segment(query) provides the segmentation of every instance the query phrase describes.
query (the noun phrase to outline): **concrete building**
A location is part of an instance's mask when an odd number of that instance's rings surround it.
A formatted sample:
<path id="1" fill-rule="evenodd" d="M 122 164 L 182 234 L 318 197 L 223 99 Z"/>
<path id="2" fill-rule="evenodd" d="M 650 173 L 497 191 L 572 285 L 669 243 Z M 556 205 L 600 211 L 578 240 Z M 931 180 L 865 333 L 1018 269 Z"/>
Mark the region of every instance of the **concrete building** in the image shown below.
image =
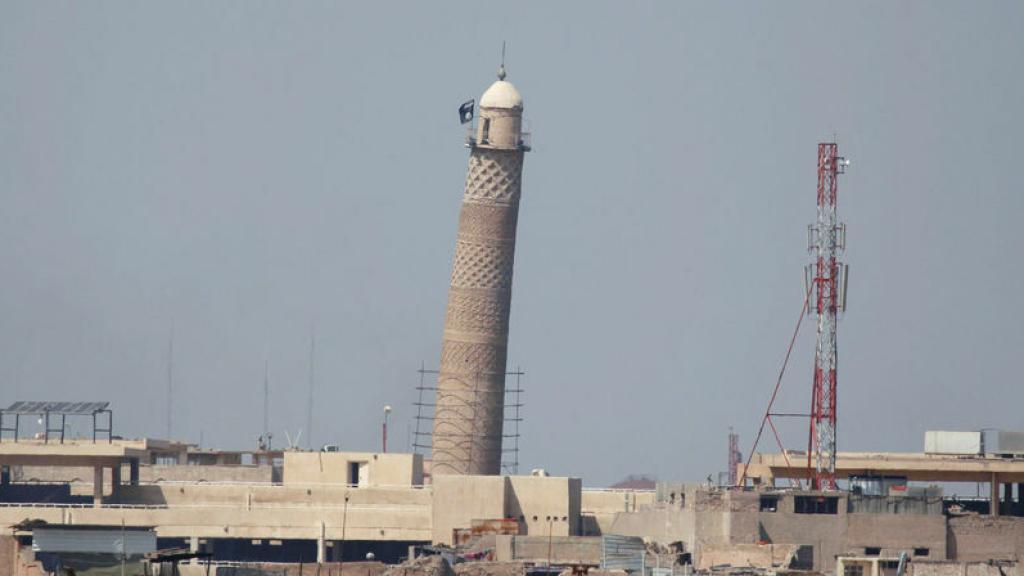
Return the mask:
<path id="1" fill-rule="evenodd" d="M 0 465 L 6 470 L 0 489 L 0 527 L 43 521 L 50 525 L 153 526 L 162 548 L 181 547 L 210 552 L 219 560 L 333 561 L 362 559 L 368 551 L 383 561 L 397 562 L 413 544 L 451 544 L 478 521 L 510 520 L 523 536 L 572 537 L 581 534 L 584 505 L 607 518 L 622 509 L 621 501 L 586 500 L 579 479 L 541 476 L 441 476 L 425 486 L 422 457 L 416 454 L 341 452 L 286 452 L 281 456 L 281 481 L 251 481 L 250 469 L 262 468 L 263 464 L 148 464 L 152 449 L 163 452 L 173 444 L 153 440 L 115 441 L 110 443 L 72 442 L 56 445 L 33 441 L 0 444 Z M 142 480 L 154 465 L 182 480 Z M 23 467 L 49 471 L 48 480 L 24 480 Z M 193 472 L 200 469 L 217 470 L 215 474 Z M 214 481 L 195 480 L 202 476 L 219 478 Z"/>
<path id="2" fill-rule="evenodd" d="M 470 155 L 448 299 L 437 390 L 432 441 L 432 475 L 439 476 L 449 474 L 499 474 L 501 467 L 507 346 L 516 232 L 524 154 L 529 147 L 522 129 L 523 99 L 515 87 L 507 80 L 502 66 L 497 79 L 480 98 L 480 116 L 475 133 L 467 138 Z"/>
<path id="3" fill-rule="evenodd" d="M 610 529 L 612 533 L 640 536 L 665 544 L 681 542 L 697 568 L 706 568 L 730 558 L 735 566 L 754 553 L 743 546 L 761 545 L 766 553 L 774 547 L 794 546 L 798 551 L 798 561 L 803 568 L 827 571 L 833 569 L 839 555 L 894 554 L 905 551 L 918 558 L 947 559 L 947 522 L 941 500 L 910 497 L 868 497 L 839 492 L 817 492 L 800 490 L 754 491 L 713 489 L 699 486 L 661 484 L 659 488 L 657 503 L 636 512 L 618 515 Z"/>
<path id="4" fill-rule="evenodd" d="M 988 485 L 989 497 L 983 512 L 995 516 L 1006 514 L 1024 516 L 1024 458 L 992 454 L 880 453 L 847 453 L 838 453 L 836 464 L 836 477 L 842 479 L 854 477 L 898 477 L 907 481 L 930 482 L 968 482 Z M 806 451 L 787 451 L 786 454 L 755 454 L 744 474 L 756 484 L 772 486 L 779 480 L 786 479 L 803 480 L 809 478 Z M 744 477 L 742 464 L 738 476 Z M 1017 496 L 1015 501 L 1014 490 L 1015 483 Z"/>
<path id="5" fill-rule="evenodd" d="M 32 440 L 1 443 L 0 526 L 31 526 L 44 522 L 53 526 L 153 526 L 160 548 L 183 548 L 210 553 L 219 561 L 353 561 L 372 551 L 380 561 L 394 562 L 406 555 L 411 544 L 468 544 L 487 536 L 499 558 L 592 558 L 597 536 L 616 535 L 636 536 L 682 552 L 698 569 L 712 564 L 791 561 L 816 570 L 831 570 L 839 556 L 894 557 L 905 551 L 916 561 L 1015 561 L 1024 557 L 1024 517 L 988 514 L 987 502 L 972 508 L 933 491 L 891 484 L 884 494 L 811 491 L 775 488 L 764 478 L 757 488 L 725 489 L 710 486 L 660 483 L 656 491 L 585 489 L 578 478 L 537 476 L 440 475 L 425 483 L 423 458 L 416 454 L 288 451 L 264 465 L 257 454 L 242 458 L 205 450 L 203 458 L 190 458 L 188 446 L 154 440 L 48 443 Z M 958 462 L 965 470 L 983 465 L 1014 480 L 1024 467 L 1024 461 L 1005 459 L 973 463 L 961 458 L 930 457 L 931 473 L 919 466 L 916 474 L 951 473 Z M 280 477 L 253 480 L 253 470 L 277 469 Z M 904 471 L 915 458 L 897 459 Z M 181 464 L 152 464 L 169 461 L 174 452 Z M 839 458 L 840 470 L 853 470 L 844 459 Z"/>

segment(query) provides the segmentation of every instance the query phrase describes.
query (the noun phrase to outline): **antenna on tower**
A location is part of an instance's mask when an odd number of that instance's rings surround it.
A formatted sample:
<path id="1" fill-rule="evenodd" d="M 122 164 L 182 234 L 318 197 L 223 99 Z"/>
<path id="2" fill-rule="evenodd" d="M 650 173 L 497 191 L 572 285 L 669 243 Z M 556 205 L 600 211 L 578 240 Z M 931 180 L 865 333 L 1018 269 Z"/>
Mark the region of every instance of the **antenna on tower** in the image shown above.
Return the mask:
<path id="1" fill-rule="evenodd" d="M 847 267 L 836 259 L 845 248 L 845 227 L 837 219 L 837 178 L 849 164 L 848 160 L 838 155 L 838 146 L 834 141 L 818 144 L 817 221 L 809 230 L 809 250 L 814 253 L 813 276 L 807 272 L 809 300 L 815 302 L 814 311 L 817 317 L 817 331 L 807 465 L 811 470 L 813 461 L 812 488 L 819 490 L 836 490 L 837 372 L 837 313 L 845 310 Z"/>
<path id="2" fill-rule="evenodd" d="M 735 433 L 733 427 L 730 425 L 728 436 L 728 456 L 727 463 L 728 467 L 727 472 L 728 486 L 738 486 L 738 467 L 741 463 L 742 459 L 742 455 L 739 450 L 739 435 Z"/>

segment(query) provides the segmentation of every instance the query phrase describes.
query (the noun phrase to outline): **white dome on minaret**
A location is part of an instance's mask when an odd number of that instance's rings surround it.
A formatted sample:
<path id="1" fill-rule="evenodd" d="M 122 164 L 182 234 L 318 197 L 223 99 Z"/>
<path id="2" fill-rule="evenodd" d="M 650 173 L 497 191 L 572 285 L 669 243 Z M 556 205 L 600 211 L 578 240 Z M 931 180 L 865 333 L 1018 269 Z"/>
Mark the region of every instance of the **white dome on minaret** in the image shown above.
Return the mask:
<path id="1" fill-rule="evenodd" d="M 503 65 L 499 70 L 498 76 L 499 80 L 495 82 L 485 91 L 480 100 L 480 108 L 523 109 L 523 100 L 521 95 L 512 83 L 505 80 L 505 70 Z"/>

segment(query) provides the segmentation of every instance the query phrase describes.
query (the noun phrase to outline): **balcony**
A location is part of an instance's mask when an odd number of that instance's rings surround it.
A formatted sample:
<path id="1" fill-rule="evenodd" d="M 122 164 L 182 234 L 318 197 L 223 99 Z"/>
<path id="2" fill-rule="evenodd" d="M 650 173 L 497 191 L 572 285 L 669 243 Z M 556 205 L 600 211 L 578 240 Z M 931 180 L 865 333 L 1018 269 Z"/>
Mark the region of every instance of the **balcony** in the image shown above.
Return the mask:
<path id="1" fill-rule="evenodd" d="M 486 138 L 477 138 L 477 131 L 475 125 L 471 124 L 467 128 L 465 139 L 465 147 L 472 149 L 477 147 L 486 148 L 496 148 Z M 518 140 L 517 149 L 525 152 L 532 150 L 532 134 L 529 132 L 520 132 Z"/>

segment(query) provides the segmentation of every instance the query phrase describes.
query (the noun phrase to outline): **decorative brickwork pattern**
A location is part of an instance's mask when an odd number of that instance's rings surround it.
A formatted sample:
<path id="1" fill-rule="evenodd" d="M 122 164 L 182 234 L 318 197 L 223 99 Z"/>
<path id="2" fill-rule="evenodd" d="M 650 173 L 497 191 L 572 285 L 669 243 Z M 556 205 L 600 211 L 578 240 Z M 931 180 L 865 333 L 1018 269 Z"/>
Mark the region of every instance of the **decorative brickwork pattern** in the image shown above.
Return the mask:
<path id="1" fill-rule="evenodd" d="M 499 374 L 503 375 L 505 371 L 506 349 L 504 345 L 492 345 L 463 342 L 446 338 L 443 343 L 441 361 L 442 380 L 446 374 L 456 374 L 469 377 L 485 376 Z"/>
<path id="2" fill-rule="evenodd" d="M 457 243 L 451 282 L 451 286 L 461 288 L 479 288 L 499 290 L 510 290 L 512 281 L 512 266 L 514 255 L 514 246 L 503 243 L 477 243 L 465 242 L 460 239 Z"/>
<path id="3" fill-rule="evenodd" d="M 508 209 L 508 206 L 477 203 L 464 203 L 460 217 L 459 230 L 460 237 L 482 240 L 497 240 L 509 242 L 514 242 L 516 230 L 517 211 Z"/>
<path id="4" fill-rule="evenodd" d="M 490 293 L 481 293 L 477 291 L 465 291 L 452 288 L 449 293 L 445 324 L 446 330 L 452 333 L 466 333 L 488 335 L 496 335 L 507 334 L 508 330 L 509 312 L 507 299 Z M 497 340 L 504 341 L 504 337 Z"/>
<path id="5" fill-rule="evenodd" d="M 518 203 L 520 191 L 523 153 L 519 151 L 507 151 L 476 149 L 470 159 L 464 202 L 491 201 L 499 203 Z"/>
<path id="6" fill-rule="evenodd" d="M 516 233 L 524 151 L 517 148 L 474 147 L 470 156 L 451 279 L 436 399 L 432 440 L 432 474 L 499 474 L 502 451 L 506 358 Z M 508 111 L 495 111 L 483 109 L 481 120 L 492 114 L 508 115 Z"/>

